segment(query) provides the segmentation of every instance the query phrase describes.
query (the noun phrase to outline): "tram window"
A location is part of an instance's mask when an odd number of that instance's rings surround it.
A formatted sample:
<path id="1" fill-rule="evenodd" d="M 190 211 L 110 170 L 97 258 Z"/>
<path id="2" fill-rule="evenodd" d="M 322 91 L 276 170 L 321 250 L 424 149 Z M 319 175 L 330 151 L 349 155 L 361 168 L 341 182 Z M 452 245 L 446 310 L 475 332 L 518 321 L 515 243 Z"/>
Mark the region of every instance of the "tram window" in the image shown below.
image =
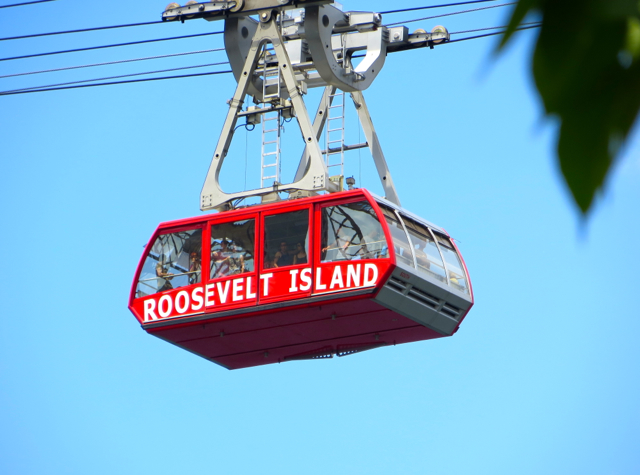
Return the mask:
<path id="1" fill-rule="evenodd" d="M 427 273 L 439 280 L 446 283 L 446 274 L 442 258 L 437 246 L 431 233 L 427 227 L 403 216 L 403 220 L 409 233 L 416 257 L 417 266 L 420 271 Z"/>
<path id="2" fill-rule="evenodd" d="M 397 216 L 392 209 L 380 204 L 382 210 L 390 230 L 392 236 L 396 258 L 399 261 L 414 268 L 414 262 L 409 241 L 402 225 L 399 221 Z"/>
<path id="3" fill-rule="evenodd" d="M 321 245 L 321 261 L 326 262 L 361 259 L 389 258 L 388 248 L 382 227 L 372 206 L 366 200 L 342 205 L 326 207 L 322 209 Z"/>
<path id="4" fill-rule="evenodd" d="M 448 238 L 437 233 L 434 233 L 445 260 L 449 274 L 449 283 L 455 288 L 468 294 L 469 292 L 464 270 L 460 260 L 453 245 Z"/>
<path id="5" fill-rule="evenodd" d="M 201 229 L 193 229 L 160 235 L 154 243 L 144 263 L 137 286 L 136 297 L 141 297 L 201 282 L 201 263 L 202 237 Z"/>
<path id="6" fill-rule="evenodd" d="M 267 216 L 264 222 L 264 229 L 265 239 L 263 268 L 267 268 L 306 264 L 309 260 L 309 209 Z"/>
<path id="7" fill-rule="evenodd" d="M 211 230 L 211 246 L 210 275 L 211 279 L 251 272 L 254 270 L 255 239 L 255 219 L 250 219 L 212 225 Z"/>

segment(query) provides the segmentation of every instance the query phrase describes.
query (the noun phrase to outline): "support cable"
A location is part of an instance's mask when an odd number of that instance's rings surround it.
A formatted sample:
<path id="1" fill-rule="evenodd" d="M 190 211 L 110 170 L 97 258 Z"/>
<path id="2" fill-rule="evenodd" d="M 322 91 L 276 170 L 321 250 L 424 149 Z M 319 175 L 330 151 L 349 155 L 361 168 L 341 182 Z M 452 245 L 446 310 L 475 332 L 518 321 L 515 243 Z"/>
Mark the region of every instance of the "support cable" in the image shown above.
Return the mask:
<path id="1" fill-rule="evenodd" d="M 226 48 L 217 48 L 215 49 L 203 50 L 179 53 L 146 57 L 123 60 L 99 63 L 89 64 L 44 70 L 18 73 L 0 76 L 0 79 L 21 76 L 45 73 L 93 67 L 118 64 L 141 61 L 166 58 L 171 57 L 176 57 L 188 55 L 205 53 L 222 51 Z"/>
<path id="2" fill-rule="evenodd" d="M 381 14 L 391 14 L 412 11 L 431 9 L 437 8 L 441 8 L 453 6 L 457 6 L 495 1 L 497 0 L 472 0 L 474 1 L 469 1 L 454 3 L 437 5 L 433 5 L 421 7 L 417 7 L 402 9 L 379 12 Z"/>
<path id="3" fill-rule="evenodd" d="M 138 41 L 123 43 L 99 46 L 81 48 L 69 50 L 64 50 L 44 53 L 4 58 L 0 58 L 0 61 L 5 61 L 37 57 L 60 54 L 109 48 L 157 42 L 206 36 L 222 34 L 222 30 L 217 32 L 213 32 L 196 34 L 172 37 Z"/>
<path id="4" fill-rule="evenodd" d="M 166 69 L 160 70 L 114 76 L 99 78 L 69 82 L 24 88 L 6 91 L 4 92 L 12 93 L 20 91 L 37 90 L 45 88 L 55 88 L 55 87 L 99 81 L 103 81 L 128 77 L 133 77 L 137 76 L 168 72 L 191 69 L 229 64 L 225 60 L 225 62 L 221 62 L 199 65 Z"/>
<path id="5" fill-rule="evenodd" d="M 167 23 L 160 20 L 156 21 L 117 25 L 101 27 L 95 27 L 83 29 L 60 31 L 26 35 L 10 37 L 0 38 L 0 41 L 4 41 L 22 39 L 40 37 L 66 34 L 84 32 L 130 27 L 139 26 L 152 25 L 154 24 Z M 53 0 L 45 0 L 48 1 L 55 1 Z"/>
<path id="6" fill-rule="evenodd" d="M 448 42 L 441 43 L 442 45 L 464 41 L 469 40 L 504 34 L 507 31 L 499 31 L 501 32 L 496 32 L 479 35 L 468 37 L 457 39 L 446 41 Z M 528 26 L 520 28 L 517 28 L 513 31 L 520 31 L 538 28 L 542 25 L 536 25 Z"/>
<path id="7" fill-rule="evenodd" d="M 502 7 L 513 5 L 518 2 L 510 2 L 503 4 L 495 5 L 460 11 L 438 15 L 399 22 L 396 22 L 385 25 L 386 27 L 398 25 L 426 20 L 456 15 L 460 14 L 473 12 Z"/>
<path id="8" fill-rule="evenodd" d="M 130 80 L 101 83 L 68 86 L 53 88 L 30 90 L 21 90 L 14 92 L 0 92 L 0 96 L 5 95 L 23 94 L 41 92 L 91 87 L 104 86 L 151 81 L 194 77 L 232 73 L 232 70 L 226 70 L 224 71 L 220 71 L 174 76 L 168 76 L 164 77 Z"/>
<path id="9" fill-rule="evenodd" d="M 14 4 L 4 5 L 0 5 L 0 8 L 7 8 L 21 6 L 36 4 L 54 1 L 56 0 L 35 0 L 37 1 L 26 2 Z"/>
<path id="10" fill-rule="evenodd" d="M 453 32 L 448 33 L 451 35 L 460 34 L 471 33 L 475 32 L 492 30 L 499 29 L 505 29 L 509 27 L 507 26 L 500 26 L 496 27 L 484 28 Z M 535 27 L 539 27 L 543 24 L 540 22 L 528 22 L 526 23 L 520 23 L 520 25 L 535 25 Z"/>
<path id="11" fill-rule="evenodd" d="M 89 84 L 73 85 L 55 87 L 43 86 L 39 88 L 32 88 L 0 92 L 0 96 L 5 95 L 25 94 L 29 93 L 71 89 L 90 87 L 105 86 L 121 84 L 136 83 L 140 82 L 194 77 L 232 73 L 231 69 L 224 71 L 220 71 L 183 75 L 141 79 Z M 457 39 L 453 39 L 435 46 L 439 46 L 459 42 L 504 34 L 506 31 L 499 31 Z M 514 31 L 521 31 L 538 28 L 542 25 L 539 23 L 517 28 Z M 474 31 L 479 31 L 498 28 L 493 28 L 479 29 Z M 458 35 L 466 32 L 457 32 Z M 143 74 L 152 74 L 152 72 L 148 72 Z M 91 81 L 96 81 L 100 79 L 95 79 Z M 470 32 L 475 30 L 467 30 Z"/>

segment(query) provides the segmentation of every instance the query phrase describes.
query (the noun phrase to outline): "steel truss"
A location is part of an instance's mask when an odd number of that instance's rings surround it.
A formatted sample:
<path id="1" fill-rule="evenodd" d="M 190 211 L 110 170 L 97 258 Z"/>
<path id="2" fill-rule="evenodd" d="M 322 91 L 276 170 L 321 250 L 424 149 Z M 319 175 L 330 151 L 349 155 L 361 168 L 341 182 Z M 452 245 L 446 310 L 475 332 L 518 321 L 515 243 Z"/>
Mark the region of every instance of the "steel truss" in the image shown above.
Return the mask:
<path id="1" fill-rule="evenodd" d="M 399 205 L 399 199 L 362 92 L 369 87 L 384 65 L 387 53 L 434 45 L 450 39 L 445 27 L 435 27 L 430 34 L 421 29 L 410 35 L 406 26 L 383 27 L 381 14 L 370 12 L 343 12 L 332 4 L 333 0 L 310 1 L 278 0 L 238 0 L 236 1 L 193 3 L 182 7 L 168 8 L 163 14 L 163 20 L 182 20 L 196 18 L 225 21 L 224 35 L 225 47 L 237 84 L 201 194 L 201 210 L 224 210 L 233 208 L 233 203 L 251 196 L 261 196 L 263 201 L 278 200 L 282 191 L 303 196 L 315 193 L 340 191 L 343 177 L 330 177 L 328 166 L 339 164 L 342 173 L 344 151 L 369 146 L 387 199 Z M 263 123 L 261 189 L 227 193 L 220 188 L 219 175 L 230 146 L 237 123 L 242 117 L 250 124 Z M 280 184 L 280 129 L 282 117 L 297 119 L 305 146 L 294 180 L 291 184 Z M 356 108 L 367 142 L 350 146 L 344 144 L 344 92 L 349 93 Z M 312 122 L 303 98 L 308 88 L 324 87 L 324 93 Z M 325 128 L 342 134 L 339 140 L 327 138 L 324 161 L 319 141 Z M 351 59 L 356 52 L 364 52 L 363 59 L 354 67 Z M 242 107 L 248 94 L 258 106 Z M 340 153 L 340 162 L 329 163 L 329 156 Z M 342 109 L 341 115 L 330 116 L 338 106 Z M 328 123 L 341 121 L 340 127 L 331 128 Z M 277 125 L 265 124 L 274 117 Z M 333 105 L 334 97 L 343 103 Z M 273 183 L 265 187 L 265 181 Z"/>

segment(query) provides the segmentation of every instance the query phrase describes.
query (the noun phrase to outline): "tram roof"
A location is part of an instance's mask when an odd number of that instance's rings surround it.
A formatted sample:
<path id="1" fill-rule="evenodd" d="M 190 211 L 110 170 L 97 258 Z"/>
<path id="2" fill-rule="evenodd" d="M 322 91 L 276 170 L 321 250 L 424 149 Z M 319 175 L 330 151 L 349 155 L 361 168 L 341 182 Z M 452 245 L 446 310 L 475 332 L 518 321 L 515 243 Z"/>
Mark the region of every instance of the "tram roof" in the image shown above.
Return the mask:
<path id="1" fill-rule="evenodd" d="M 373 193 L 369 192 L 369 193 L 375 200 L 401 212 L 404 215 L 429 227 L 446 235 L 449 235 L 444 229 L 418 216 L 402 207 L 395 204 L 385 198 L 378 196 Z"/>
<path id="2" fill-rule="evenodd" d="M 449 235 L 444 229 L 434 224 L 398 205 L 363 188 L 353 189 L 336 193 L 320 195 L 306 198 L 290 199 L 280 201 L 266 204 L 259 203 L 250 205 L 232 210 L 169 221 L 161 223 L 158 227 L 177 227 L 223 217 L 263 210 L 276 210 L 280 208 L 285 208 L 308 202 L 317 202 L 337 200 L 343 198 L 347 199 L 359 196 L 372 199 L 400 212 L 404 215 L 437 231 L 446 235 Z"/>

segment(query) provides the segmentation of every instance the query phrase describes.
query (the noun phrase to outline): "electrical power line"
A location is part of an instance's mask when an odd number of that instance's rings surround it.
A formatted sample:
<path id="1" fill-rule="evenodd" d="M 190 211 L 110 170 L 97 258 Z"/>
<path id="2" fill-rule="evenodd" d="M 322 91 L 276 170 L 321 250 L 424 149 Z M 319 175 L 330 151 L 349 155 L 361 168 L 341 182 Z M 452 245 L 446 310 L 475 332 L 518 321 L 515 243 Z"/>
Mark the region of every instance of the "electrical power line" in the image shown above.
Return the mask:
<path id="1" fill-rule="evenodd" d="M 225 71 L 219 71 L 203 73 L 198 73 L 187 75 L 171 76 L 163 77 L 132 80 L 90 84 L 78 85 L 44 89 L 28 90 L 21 90 L 14 92 L 0 92 L 0 96 L 5 95 L 25 94 L 30 93 L 42 92 L 60 90 L 81 88 L 103 86 L 152 81 L 171 79 L 185 78 L 203 76 L 233 73 L 230 69 Z"/>
<path id="2" fill-rule="evenodd" d="M 133 62 L 174 57 L 213 52 L 224 51 L 226 48 L 215 48 L 217 49 L 202 50 L 171 54 L 161 55 L 146 57 L 115 61 L 82 65 L 43 70 L 26 72 L 22 73 L 18 73 L 0 76 L 0 79 L 21 76 L 45 73 L 87 68 L 92 67 L 112 65 Z"/>
<path id="3" fill-rule="evenodd" d="M 181 39 L 223 34 L 222 30 L 217 32 L 203 33 L 173 37 L 145 40 L 123 43 L 90 47 L 81 48 L 43 53 L 4 58 L 0 58 L 0 61 L 5 61 L 37 57 L 60 54 L 93 50 L 108 48 L 141 44 Z"/>
<path id="4" fill-rule="evenodd" d="M 493 1 L 497 0 L 474 0 L 472 1 L 468 1 L 456 3 L 426 6 L 422 7 L 417 7 L 402 9 L 379 12 L 381 14 L 391 14 L 412 11 L 440 8 L 454 6 L 458 6 L 470 4 L 481 3 Z"/>
<path id="5" fill-rule="evenodd" d="M 21 6 L 36 4 L 54 1 L 56 0 L 35 0 L 37 1 L 26 2 L 14 4 L 5 5 L 1 5 L 0 8 L 7 8 Z"/>
<path id="6" fill-rule="evenodd" d="M 4 41 L 22 39 L 40 37 L 66 34 L 84 32 L 130 27 L 152 25 L 154 24 L 167 23 L 160 20 L 158 21 L 144 22 L 138 23 L 117 25 L 101 27 L 95 27 L 83 29 L 61 31 L 35 34 L 11 37 L 0 38 L 0 41 Z M 45 0 L 48 1 L 55 1 L 53 0 Z"/>
<path id="7" fill-rule="evenodd" d="M 460 11 L 443 14 L 427 17 L 422 18 L 391 23 L 384 26 L 390 26 L 401 25 L 407 23 L 415 22 L 444 17 L 467 13 L 496 8 L 508 6 L 516 4 L 518 2 L 511 2 L 503 4 L 495 5 Z"/>

